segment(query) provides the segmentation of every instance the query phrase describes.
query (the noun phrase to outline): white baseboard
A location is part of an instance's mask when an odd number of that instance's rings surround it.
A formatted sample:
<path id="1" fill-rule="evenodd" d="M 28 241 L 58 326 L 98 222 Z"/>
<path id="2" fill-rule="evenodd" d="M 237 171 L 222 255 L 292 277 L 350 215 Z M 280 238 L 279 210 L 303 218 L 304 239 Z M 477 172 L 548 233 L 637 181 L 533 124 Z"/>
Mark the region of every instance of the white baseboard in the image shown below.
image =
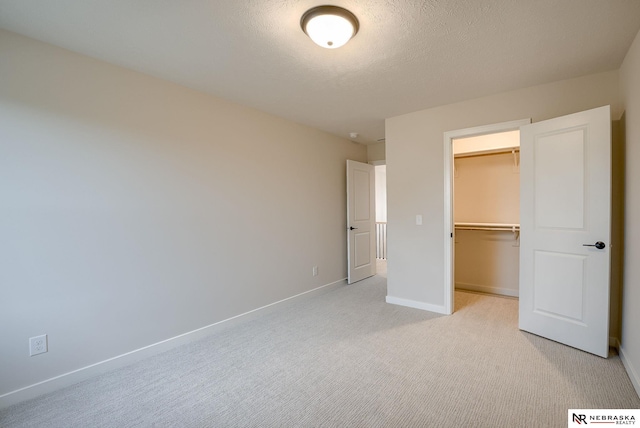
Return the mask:
<path id="1" fill-rule="evenodd" d="M 638 370 L 639 368 L 633 366 L 626 353 L 623 347 L 619 345 L 619 353 L 621 360 L 634 387 L 637 394 L 640 398 L 640 378 Z"/>
<path id="2" fill-rule="evenodd" d="M 491 286 L 473 284 L 456 282 L 455 287 L 456 289 L 467 290 L 485 293 L 502 295 L 506 296 L 515 297 L 519 297 L 519 291 L 517 288 L 513 289 L 509 288 L 503 288 Z"/>
<path id="3" fill-rule="evenodd" d="M 443 314 L 448 314 L 445 307 L 442 305 L 435 305 L 424 302 L 390 296 L 386 296 L 386 303 L 392 304 L 424 310 L 438 313 Z"/>
<path id="4" fill-rule="evenodd" d="M 346 284 L 346 278 L 339 280 L 241 314 L 171 338 L 132 351 L 46 380 L 0 395 L 0 409 L 5 408 L 12 405 L 80 382 L 112 370 L 127 366 L 141 360 L 161 353 L 179 346 L 199 340 L 214 333 L 230 327 L 241 322 L 245 322 L 294 303 L 303 299 L 322 294 L 333 289 Z"/>

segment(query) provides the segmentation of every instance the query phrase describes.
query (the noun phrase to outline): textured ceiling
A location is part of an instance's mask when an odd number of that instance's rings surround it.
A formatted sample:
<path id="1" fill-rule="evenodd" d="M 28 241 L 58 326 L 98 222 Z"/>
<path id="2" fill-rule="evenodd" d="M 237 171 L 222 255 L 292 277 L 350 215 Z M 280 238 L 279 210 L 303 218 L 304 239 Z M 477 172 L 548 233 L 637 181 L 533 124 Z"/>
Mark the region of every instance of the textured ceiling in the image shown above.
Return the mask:
<path id="1" fill-rule="evenodd" d="M 346 46 L 333 50 L 319 48 L 299 29 L 300 16 L 308 9 L 325 1 L 295 0 L 0 0 L 0 27 L 24 35 L 247 105 L 348 138 L 350 131 L 361 134 L 355 141 L 369 143 L 384 138 L 384 118 L 417 110 L 499 92 L 618 68 L 640 27 L 640 0 L 356 0 L 331 2 L 350 10 L 360 19 L 360 32 Z"/>

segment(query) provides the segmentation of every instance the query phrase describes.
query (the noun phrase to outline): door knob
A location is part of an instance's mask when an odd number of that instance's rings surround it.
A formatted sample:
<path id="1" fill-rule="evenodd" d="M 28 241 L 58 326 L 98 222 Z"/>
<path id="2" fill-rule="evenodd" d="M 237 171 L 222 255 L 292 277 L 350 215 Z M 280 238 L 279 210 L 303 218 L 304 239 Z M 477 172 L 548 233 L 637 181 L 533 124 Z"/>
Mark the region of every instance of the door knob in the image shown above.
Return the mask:
<path id="1" fill-rule="evenodd" d="M 353 227 L 348 228 L 351 230 L 357 229 L 359 228 Z"/>
<path id="2" fill-rule="evenodd" d="M 588 246 L 595 247 L 598 249 L 604 249 L 606 245 L 602 241 L 598 241 L 594 244 L 583 244 L 583 246 Z"/>

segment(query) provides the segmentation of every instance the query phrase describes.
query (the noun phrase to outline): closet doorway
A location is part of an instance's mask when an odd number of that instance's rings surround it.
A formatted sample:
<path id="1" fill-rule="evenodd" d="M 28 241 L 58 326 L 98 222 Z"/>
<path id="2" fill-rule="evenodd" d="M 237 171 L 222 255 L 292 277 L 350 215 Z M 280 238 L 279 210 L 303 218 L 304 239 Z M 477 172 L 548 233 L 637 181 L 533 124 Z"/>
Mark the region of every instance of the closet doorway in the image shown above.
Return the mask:
<path id="1" fill-rule="evenodd" d="M 449 267 L 445 272 L 445 307 L 449 313 L 453 313 L 455 289 L 483 292 L 518 297 L 519 279 L 519 127 L 531 122 L 527 119 L 445 133 L 445 266 Z"/>
<path id="2" fill-rule="evenodd" d="M 453 139 L 454 167 L 454 184 L 453 188 L 454 204 L 454 277 L 455 289 L 516 297 L 519 293 L 519 240 L 520 228 L 519 213 L 520 191 L 519 168 L 519 130 L 500 133 Z"/>

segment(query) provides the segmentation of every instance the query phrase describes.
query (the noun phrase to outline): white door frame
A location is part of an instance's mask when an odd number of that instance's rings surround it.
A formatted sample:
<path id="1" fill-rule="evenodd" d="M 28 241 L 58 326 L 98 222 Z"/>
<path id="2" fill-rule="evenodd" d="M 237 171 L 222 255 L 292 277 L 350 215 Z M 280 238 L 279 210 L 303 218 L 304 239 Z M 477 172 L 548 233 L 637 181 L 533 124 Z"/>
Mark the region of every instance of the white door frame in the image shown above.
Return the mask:
<path id="1" fill-rule="evenodd" d="M 531 119 L 518 120 L 445 132 L 444 135 L 444 306 L 446 314 L 452 314 L 454 310 L 454 292 L 455 288 L 454 279 L 454 246 L 453 241 L 455 234 L 454 221 L 453 217 L 454 213 L 453 184 L 453 140 L 456 139 L 510 131 L 517 130 L 523 125 L 527 125 L 531 123 Z"/>

